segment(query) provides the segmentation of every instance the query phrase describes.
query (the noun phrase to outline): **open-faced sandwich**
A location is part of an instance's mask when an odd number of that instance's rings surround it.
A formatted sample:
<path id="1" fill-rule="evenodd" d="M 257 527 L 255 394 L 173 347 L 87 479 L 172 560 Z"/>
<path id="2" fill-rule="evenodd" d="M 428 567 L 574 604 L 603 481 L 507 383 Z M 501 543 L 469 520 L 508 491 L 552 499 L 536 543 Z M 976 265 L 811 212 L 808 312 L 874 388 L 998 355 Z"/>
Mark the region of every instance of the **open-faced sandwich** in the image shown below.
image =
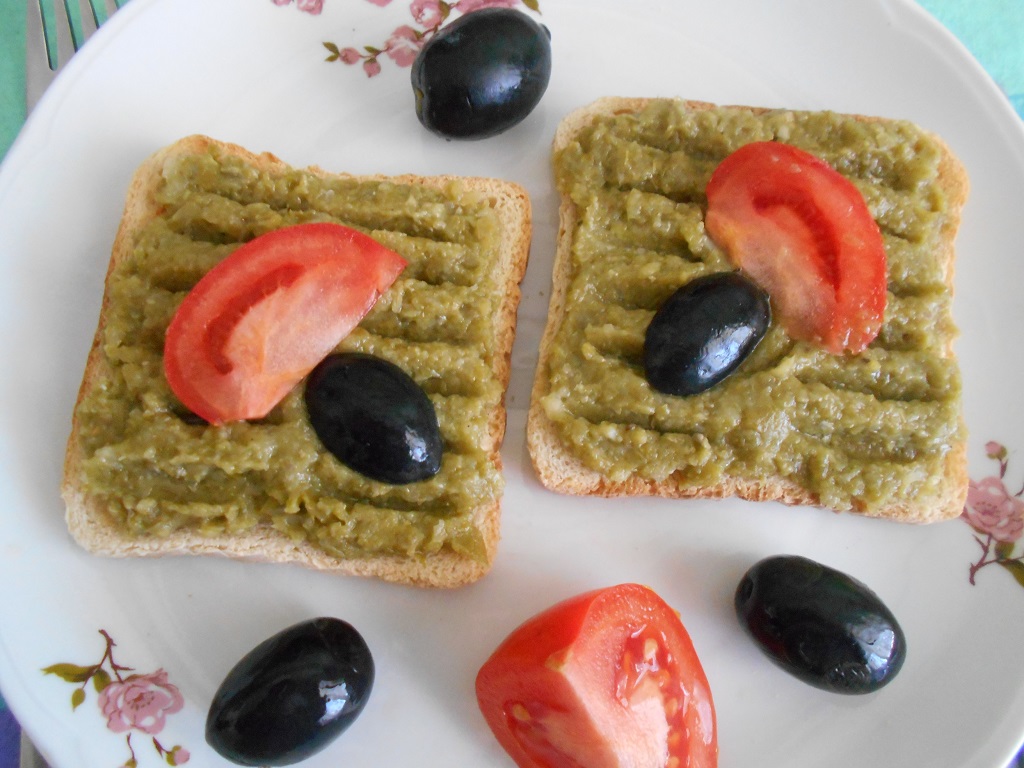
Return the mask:
<path id="1" fill-rule="evenodd" d="M 140 167 L 132 183 L 109 265 L 99 324 L 74 413 L 63 487 L 69 530 L 91 552 L 114 556 L 209 554 L 283 562 L 419 585 L 452 587 L 486 574 L 496 552 L 503 481 L 499 451 L 506 423 L 504 400 L 519 292 L 532 233 L 529 200 L 515 184 L 482 178 L 360 177 L 289 167 L 275 157 L 194 135 L 158 151 Z"/>
<path id="2" fill-rule="evenodd" d="M 918 523 L 960 515 L 967 487 L 965 436 L 951 312 L 954 241 L 968 187 L 962 166 L 939 138 L 907 122 L 861 116 L 714 105 L 665 99 L 605 98 L 567 116 L 555 136 L 553 162 L 562 205 L 552 293 L 528 422 L 529 453 L 543 485 L 560 492 L 609 496 L 738 497 L 811 505 Z"/>

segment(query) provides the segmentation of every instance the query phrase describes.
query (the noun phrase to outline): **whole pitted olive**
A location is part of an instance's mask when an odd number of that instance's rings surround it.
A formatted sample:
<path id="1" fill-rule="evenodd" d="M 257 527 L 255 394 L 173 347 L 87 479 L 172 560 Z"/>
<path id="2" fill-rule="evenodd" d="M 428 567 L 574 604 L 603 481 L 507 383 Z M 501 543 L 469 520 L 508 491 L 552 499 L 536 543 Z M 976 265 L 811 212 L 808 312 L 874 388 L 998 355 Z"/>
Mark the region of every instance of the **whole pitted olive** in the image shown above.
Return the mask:
<path id="1" fill-rule="evenodd" d="M 770 321 L 770 306 L 767 294 L 739 272 L 723 272 L 698 277 L 678 289 L 659 308 L 647 329 L 644 347 L 645 376 L 652 387 L 661 392 L 673 395 L 693 395 L 712 387 L 734 372 L 766 334 Z"/>
<path id="2" fill-rule="evenodd" d="M 413 65 L 411 77 L 417 116 L 427 129 L 445 138 L 478 139 L 499 134 L 525 119 L 539 102 L 548 85 L 551 72 L 550 32 L 524 13 L 506 8 L 486 8 L 466 14 L 442 29 L 424 45 Z"/>
<path id="3" fill-rule="evenodd" d="M 318 618 L 297 624 L 266 640 L 244 656 L 228 674 L 213 698 L 206 724 L 206 740 L 220 755 L 238 764 L 249 766 L 284 766 L 303 760 L 321 750 L 351 725 L 364 708 L 371 692 L 375 671 L 372 656 L 363 638 L 349 623 L 333 618 Z"/>
<path id="4" fill-rule="evenodd" d="M 440 470 L 443 446 L 435 410 L 425 392 L 398 366 L 374 356 L 356 353 L 331 354 L 311 372 L 306 383 L 305 400 L 312 427 L 323 444 L 339 461 L 368 477 L 391 484 L 410 483 L 430 478 Z"/>
<path id="5" fill-rule="evenodd" d="M 768 656 L 782 668 L 809 684 L 835 693 L 860 694 L 873 692 L 890 682 L 902 667 L 906 653 L 905 635 L 892 613 L 868 587 L 843 573 L 800 556 L 777 556 L 764 559 L 753 566 L 740 581 L 735 596 L 735 606 L 740 622 Z"/>

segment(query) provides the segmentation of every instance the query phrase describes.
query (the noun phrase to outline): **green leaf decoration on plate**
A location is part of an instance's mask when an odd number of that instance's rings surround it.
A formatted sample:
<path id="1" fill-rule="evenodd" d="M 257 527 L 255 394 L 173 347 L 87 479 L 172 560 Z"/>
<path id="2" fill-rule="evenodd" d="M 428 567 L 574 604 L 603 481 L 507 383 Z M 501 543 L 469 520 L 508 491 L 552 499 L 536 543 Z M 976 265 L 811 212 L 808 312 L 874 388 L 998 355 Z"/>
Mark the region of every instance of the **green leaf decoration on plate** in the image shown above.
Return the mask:
<path id="1" fill-rule="evenodd" d="M 47 674 L 53 674 L 70 683 L 82 683 L 88 681 L 95 672 L 95 667 L 84 667 L 72 664 L 55 664 L 41 670 Z"/>
<path id="2" fill-rule="evenodd" d="M 1022 586 L 1024 586 L 1024 563 L 1021 562 L 1019 558 L 1015 560 L 1003 561 L 998 561 L 998 564 L 1010 572 L 1016 581 Z"/>
<path id="3" fill-rule="evenodd" d="M 129 752 L 129 758 L 122 764 L 123 768 L 138 768 L 139 762 L 131 739 L 134 734 L 143 733 L 151 736 L 154 749 L 158 756 L 169 765 L 176 766 L 189 762 L 190 752 L 178 744 L 166 749 L 155 736 L 163 730 L 168 716 L 182 709 L 185 701 L 178 688 L 169 682 L 163 668 L 148 674 L 137 674 L 132 668 L 121 665 L 115 661 L 113 651 L 116 644 L 108 632 L 99 630 L 106 643 L 102 657 L 96 665 L 86 666 L 70 663 L 58 663 L 42 668 L 42 672 L 77 686 L 70 695 L 71 711 L 76 711 L 87 699 L 87 689 L 90 683 L 97 694 L 96 702 L 109 730 L 114 733 L 126 733 L 125 741 Z"/>

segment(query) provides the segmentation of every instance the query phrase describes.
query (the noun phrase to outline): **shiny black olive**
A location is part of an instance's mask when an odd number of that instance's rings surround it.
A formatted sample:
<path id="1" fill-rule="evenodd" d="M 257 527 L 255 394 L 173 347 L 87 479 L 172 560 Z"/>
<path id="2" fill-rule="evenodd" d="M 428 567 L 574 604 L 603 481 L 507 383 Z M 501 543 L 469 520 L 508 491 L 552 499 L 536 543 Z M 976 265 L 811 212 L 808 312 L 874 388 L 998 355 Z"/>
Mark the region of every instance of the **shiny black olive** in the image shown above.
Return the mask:
<path id="1" fill-rule="evenodd" d="M 550 33 L 545 27 L 519 11 L 502 8 L 488 8 L 468 13 L 444 28 L 423 47 L 413 65 L 411 77 L 417 116 L 427 129 L 445 138 L 478 139 L 499 134 L 525 119 L 539 102 L 548 85 L 551 71 Z"/>
<path id="2" fill-rule="evenodd" d="M 238 764 L 249 766 L 284 766 L 303 760 L 321 750 L 346 729 L 364 709 L 372 688 L 375 670 L 371 654 L 363 638 L 349 623 L 333 618 L 318 618 L 294 625 L 263 642 L 243 657 L 228 674 L 213 698 L 206 724 L 206 740 L 220 755 Z"/>
<path id="3" fill-rule="evenodd" d="M 739 272 L 722 272 L 699 277 L 682 286 L 661 305 L 647 329 L 644 347 L 645 376 L 653 388 L 666 394 L 689 395 L 700 393 L 720 382 L 733 372 L 753 350 L 766 333 L 770 322 L 770 306 L 767 294 Z"/>
<path id="4" fill-rule="evenodd" d="M 403 484 L 428 479 L 440 470 L 443 445 L 437 418 L 432 403 L 415 381 L 396 365 L 374 356 L 356 353 L 331 354 L 311 372 L 306 383 L 305 400 L 312 427 L 323 444 L 339 461 L 370 478 L 393 484 Z"/>
<path id="5" fill-rule="evenodd" d="M 800 556 L 774 556 L 758 562 L 742 578 L 735 595 L 735 608 L 741 623 L 768 656 L 779 666 L 810 685 L 837 693 L 862 694 L 876 691 L 894 678 L 902 667 L 906 653 L 905 635 L 893 614 L 871 590 L 862 583 L 836 570 Z"/>

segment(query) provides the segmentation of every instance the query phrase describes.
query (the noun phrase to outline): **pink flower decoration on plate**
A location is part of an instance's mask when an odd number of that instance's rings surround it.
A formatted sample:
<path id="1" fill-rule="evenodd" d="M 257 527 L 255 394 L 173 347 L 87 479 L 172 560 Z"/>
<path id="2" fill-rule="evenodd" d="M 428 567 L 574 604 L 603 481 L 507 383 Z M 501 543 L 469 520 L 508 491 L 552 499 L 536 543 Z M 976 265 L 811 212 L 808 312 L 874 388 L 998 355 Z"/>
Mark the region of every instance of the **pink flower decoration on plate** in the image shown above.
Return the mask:
<path id="1" fill-rule="evenodd" d="M 385 46 L 385 53 L 400 66 L 411 66 L 415 60 L 422 46 L 422 42 L 417 32 L 411 27 L 404 25 L 395 29 Z"/>
<path id="2" fill-rule="evenodd" d="M 410 10 L 412 16 L 415 21 L 422 26 L 427 27 L 434 27 L 438 25 L 442 22 L 444 17 L 441 9 L 439 0 L 413 0 Z"/>
<path id="3" fill-rule="evenodd" d="M 97 664 L 56 663 L 41 670 L 46 674 L 54 675 L 76 686 L 71 695 L 71 710 L 77 709 L 87 698 L 86 691 L 92 688 L 99 693 L 96 702 L 109 730 L 114 733 L 127 733 L 125 742 L 130 754 L 122 768 L 139 768 L 139 758 L 132 743 L 133 732 L 141 732 L 151 736 L 152 745 L 158 756 L 171 766 L 183 765 L 190 760 L 190 752 L 180 745 L 164 746 L 155 736 L 163 730 L 168 716 L 182 710 L 185 701 L 178 688 L 169 682 L 167 674 L 162 668 L 148 674 L 135 674 L 134 670 L 115 662 L 113 650 L 116 644 L 108 633 L 101 629 L 100 634 L 104 637 L 106 646 L 102 657 Z"/>
<path id="4" fill-rule="evenodd" d="M 180 711 L 185 701 L 177 687 L 168 682 L 167 674 L 162 668 L 157 671 L 146 675 L 132 675 L 121 681 L 113 681 L 104 688 L 99 697 L 98 706 L 107 720 L 108 727 L 112 732 L 121 733 L 133 729 L 152 735 L 163 731 L 167 715 Z"/>
<path id="5" fill-rule="evenodd" d="M 976 483 L 972 480 L 969 485 L 967 500 L 963 515 L 972 527 L 991 536 L 998 541 L 1007 542 L 1015 542 L 1024 532 L 1024 502 L 1019 498 L 1010 495 L 1001 479 L 996 477 L 988 477 Z"/>
<path id="6" fill-rule="evenodd" d="M 356 64 L 362 57 L 359 51 L 354 48 L 349 47 L 341 50 L 339 56 L 342 61 L 347 64 Z"/>
<path id="7" fill-rule="evenodd" d="M 1010 453 L 1002 443 L 989 440 L 985 445 L 986 457 L 998 463 L 998 476 L 988 476 L 979 481 L 970 480 L 965 505 L 960 517 L 976 531 L 975 539 L 981 549 L 981 556 L 969 567 L 969 582 L 974 585 L 979 571 L 991 565 L 997 565 L 1008 571 L 1020 585 L 1024 587 L 1024 553 L 1018 545 L 1024 533 L 1024 488 L 1014 494 L 1006 488 L 1005 480 L 1009 465 Z"/>
<path id="8" fill-rule="evenodd" d="M 296 0 L 296 5 L 298 10 L 306 12 L 313 15 L 319 15 L 322 11 L 324 0 Z M 282 6 L 291 4 L 292 0 L 271 0 L 275 5 Z"/>

